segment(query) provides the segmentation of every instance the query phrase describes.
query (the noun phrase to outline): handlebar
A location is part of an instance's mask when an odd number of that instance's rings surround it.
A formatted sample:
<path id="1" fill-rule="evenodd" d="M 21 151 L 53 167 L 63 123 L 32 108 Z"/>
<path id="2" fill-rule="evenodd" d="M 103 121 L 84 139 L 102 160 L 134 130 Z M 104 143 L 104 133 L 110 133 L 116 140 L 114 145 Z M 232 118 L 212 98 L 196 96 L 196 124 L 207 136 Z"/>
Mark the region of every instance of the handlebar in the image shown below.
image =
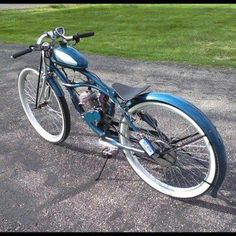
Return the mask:
<path id="1" fill-rule="evenodd" d="M 52 38 L 50 39 L 54 40 L 59 37 L 60 37 L 65 40 L 67 41 L 71 41 L 75 40 L 77 44 L 80 40 L 80 38 L 82 38 L 94 36 L 95 33 L 93 32 L 77 33 L 72 36 L 66 36 L 63 34 L 58 35 L 58 33 L 56 31 L 57 27 L 54 31 L 50 31 L 41 35 L 38 39 L 37 41 L 37 45 L 41 45 L 44 38 Z"/>
<path id="2" fill-rule="evenodd" d="M 80 40 L 80 38 L 82 38 L 94 36 L 95 33 L 93 32 L 88 32 L 84 33 L 77 33 L 72 36 L 73 37 L 73 41 L 74 40 L 77 42 L 81 41 Z"/>
<path id="3" fill-rule="evenodd" d="M 49 31 L 41 35 L 37 40 L 37 42 L 35 46 L 28 46 L 30 47 L 26 49 L 18 52 L 12 55 L 11 58 L 16 58 L 32 52 L 34 48 L 38 48 L 42 49 L 41 45 L 43 44 L 43 40 L 46 38 L 50 38 L 53 41 L 60 37 L 65 41 L 67 42 L 69 41 L 73 41 L 73 40 L 77 43 L 79 42 L 81 38 L 84 38 L 94 36 L 95 33 L 93 32 L 77 33 L 71 36 L 65 36 L 64 33 L 64 28 L 61 29 L 63 29 L 63 33 L 59 34 L 57 28 L 53 31 Z"/>
<path id="4" fill-rule="evenodd" d="M 34 50 L 30 47 L 26 49 L 18 52 L 12 55 L 12 56 L 10 57 L 15 59 L 16 58 L 24 55 L 32 52 Z"/>

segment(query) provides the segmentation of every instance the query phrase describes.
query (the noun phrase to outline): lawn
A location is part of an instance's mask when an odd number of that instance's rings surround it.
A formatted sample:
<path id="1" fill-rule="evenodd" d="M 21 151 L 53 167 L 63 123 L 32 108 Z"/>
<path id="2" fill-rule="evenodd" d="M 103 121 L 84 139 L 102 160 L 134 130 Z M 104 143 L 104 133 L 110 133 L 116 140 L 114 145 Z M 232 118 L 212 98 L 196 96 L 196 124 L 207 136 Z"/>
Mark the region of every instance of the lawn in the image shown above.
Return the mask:
<path id="1" fill-rule="evenodd" d="M 21 10 L 0 10 L 0 43 L 31 44 L 44 32 L 52 29 L 58 26 L 64 26 L 68 35 L 78 32 L 91 31 L 95 31 L 95 36 L 91 38 L 85 39 L 77 46 L 82 52 L 104 55 L 108 55 L 154 61 L 164 61 L 177 62 L 197 65 L 231 67 L 236 67 L 236 5 L 232 4 L 82 4 L 78 5 L 58 5 L 45 8 Z"/>

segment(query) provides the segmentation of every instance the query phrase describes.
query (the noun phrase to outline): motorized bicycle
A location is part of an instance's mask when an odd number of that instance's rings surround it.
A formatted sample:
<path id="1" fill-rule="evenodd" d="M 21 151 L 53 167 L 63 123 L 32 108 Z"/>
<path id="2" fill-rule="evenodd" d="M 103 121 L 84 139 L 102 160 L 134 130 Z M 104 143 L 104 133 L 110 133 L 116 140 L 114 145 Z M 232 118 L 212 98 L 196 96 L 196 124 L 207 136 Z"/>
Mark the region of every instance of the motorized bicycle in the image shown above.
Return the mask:
<path id="1" fill-rule="evenodd" d="M 195 106 L 181 97 L 168 93 L 152 91 L 147 92 L 149 86 L 139 87 L 133 87 L 116 82 L 110 86 L 106 84 L 94 73 L 88 70 L 88 62 L 84 55 L 77 50 L 70 42 L 78 43 L 82 38 L 93 36 L 95 32 L 79 33 L 67 37 L 63 27 L 58 27 L 53 30 L 43 33 L 38 39 L 35 45 L 31 45 L 25 50 L 16 53 L 11 57 L 16 58 L 34 51 L 40 51 L 41 59 L 39 69 L 25 68 L 18 75 L 18 90 L 22 106 L 31 124 L 41 137 L 53 144 L 58 144 L 64 141 L 69 135 L 71 124 L 70 113 L 62 86 L 66 89 L 75 108 L 82 117 L 84 121 L 98 137 L 100 144 L 106 145 L 103 154 L 109 157 L 122 150 L 133 169 L 147 184 L 164 194 L 177 198 L 193 198 L 208 192 L 215 197 L 225 177 L 227 164 L 227 159 L 224 145 L 219 133 L 208 117 Z M 67 74 L 66 70 L 71 70 L 82 75 L 77 82 Z M 103 167 L 98 178 L 102 174 Z"/>

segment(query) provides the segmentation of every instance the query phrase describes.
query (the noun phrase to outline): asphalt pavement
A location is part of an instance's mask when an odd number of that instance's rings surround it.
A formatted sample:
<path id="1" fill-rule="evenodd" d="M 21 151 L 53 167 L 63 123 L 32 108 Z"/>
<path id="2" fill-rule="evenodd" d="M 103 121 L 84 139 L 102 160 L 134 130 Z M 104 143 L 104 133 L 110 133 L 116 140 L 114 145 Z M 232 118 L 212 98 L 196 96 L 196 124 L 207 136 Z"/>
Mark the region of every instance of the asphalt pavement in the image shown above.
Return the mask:
<path id="1" fill-rule="evenodd" d="M 21 4 L 23 3 L 19 4 L 12 4 L 14 3 L 8 4 L 1 4 L 0 2 L 0 8 L 1 10 L 8 9 L 21 9 L 32 8 L 45 7 L 51 5 L 56 5 L 54 4 Z"/>
<path id="2" fill-rule="evenodd" d="M 26 117 L 20 103 L 17 88 L 17 75 L 24 66 L 38 66 L 39 60 L 35 52 L 15 60 L 10 59 L 10 55 L 25 47 L 16 45 L 0 45 L 0 56 L 1 60 L 0 75 L 0 202 L 0 231 L 21 232 L 37 231 L 44 232 L 48 231 L 85 232 L 187 232 L 236 232 L 236 226 L 236 144 L 236 80 L 236 69 L 231 68 L 223 69 L 218 69 L 170 63 L 147 62 L 110 57 L 91 55 L 86 55 L 90 62 L 90 70 L 94 72 L 108 84 L 118 82 L 133 86 L 141 86 L 145 84 L 150 84 L 153 91 L 168 92 L 181 96 L 198 106 L 214 122 L 224 141 L 228 157 L 228 170 L 227 175 L 217 199 L 207 195 L 191 200 L 178 200 L 164 195 L 154 190 L 140 179 L 131 168 L 122 153 L 108 161 L 100 181 L 95 180 L 104 162 L 96 137 L 84 124 L 68 100 L 71 112 L 72 124 L 70 135 L 62 145 L 53 145 L 45 141 L 34 131 Z"/>

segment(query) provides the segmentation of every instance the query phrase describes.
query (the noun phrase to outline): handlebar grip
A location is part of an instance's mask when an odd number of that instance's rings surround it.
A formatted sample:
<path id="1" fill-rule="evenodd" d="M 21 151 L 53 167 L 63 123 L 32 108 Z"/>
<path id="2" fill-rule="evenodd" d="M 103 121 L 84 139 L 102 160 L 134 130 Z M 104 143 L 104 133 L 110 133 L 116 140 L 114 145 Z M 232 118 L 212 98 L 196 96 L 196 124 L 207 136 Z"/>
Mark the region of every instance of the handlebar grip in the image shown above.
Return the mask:
<path id="1" fill-rule="evenodd" d="M 85 33 L 77 33 L 73 35 L 73 39 L 77 42 L 79 42 L 80 38 L 82 38 L 94 36 L 95 33 L 93 32 L 87 32 Z"/>
<path id="2" fill-rule="evenodd" d="M 11 58 L 15 58 L 14 59 L 18 57 L 23 56 L 23 55 L 31 52 L 34 50 L 31 48 L 27 48 L 27 49 L 20 51 L 12 55 Z"/>
<path id="3" fill-rule="evenodd" d="M 80 38 L 82 38 L 94 36 L 95 33 L 93 32 L 88 32 L 84 33 L 78 34 Z"/>

